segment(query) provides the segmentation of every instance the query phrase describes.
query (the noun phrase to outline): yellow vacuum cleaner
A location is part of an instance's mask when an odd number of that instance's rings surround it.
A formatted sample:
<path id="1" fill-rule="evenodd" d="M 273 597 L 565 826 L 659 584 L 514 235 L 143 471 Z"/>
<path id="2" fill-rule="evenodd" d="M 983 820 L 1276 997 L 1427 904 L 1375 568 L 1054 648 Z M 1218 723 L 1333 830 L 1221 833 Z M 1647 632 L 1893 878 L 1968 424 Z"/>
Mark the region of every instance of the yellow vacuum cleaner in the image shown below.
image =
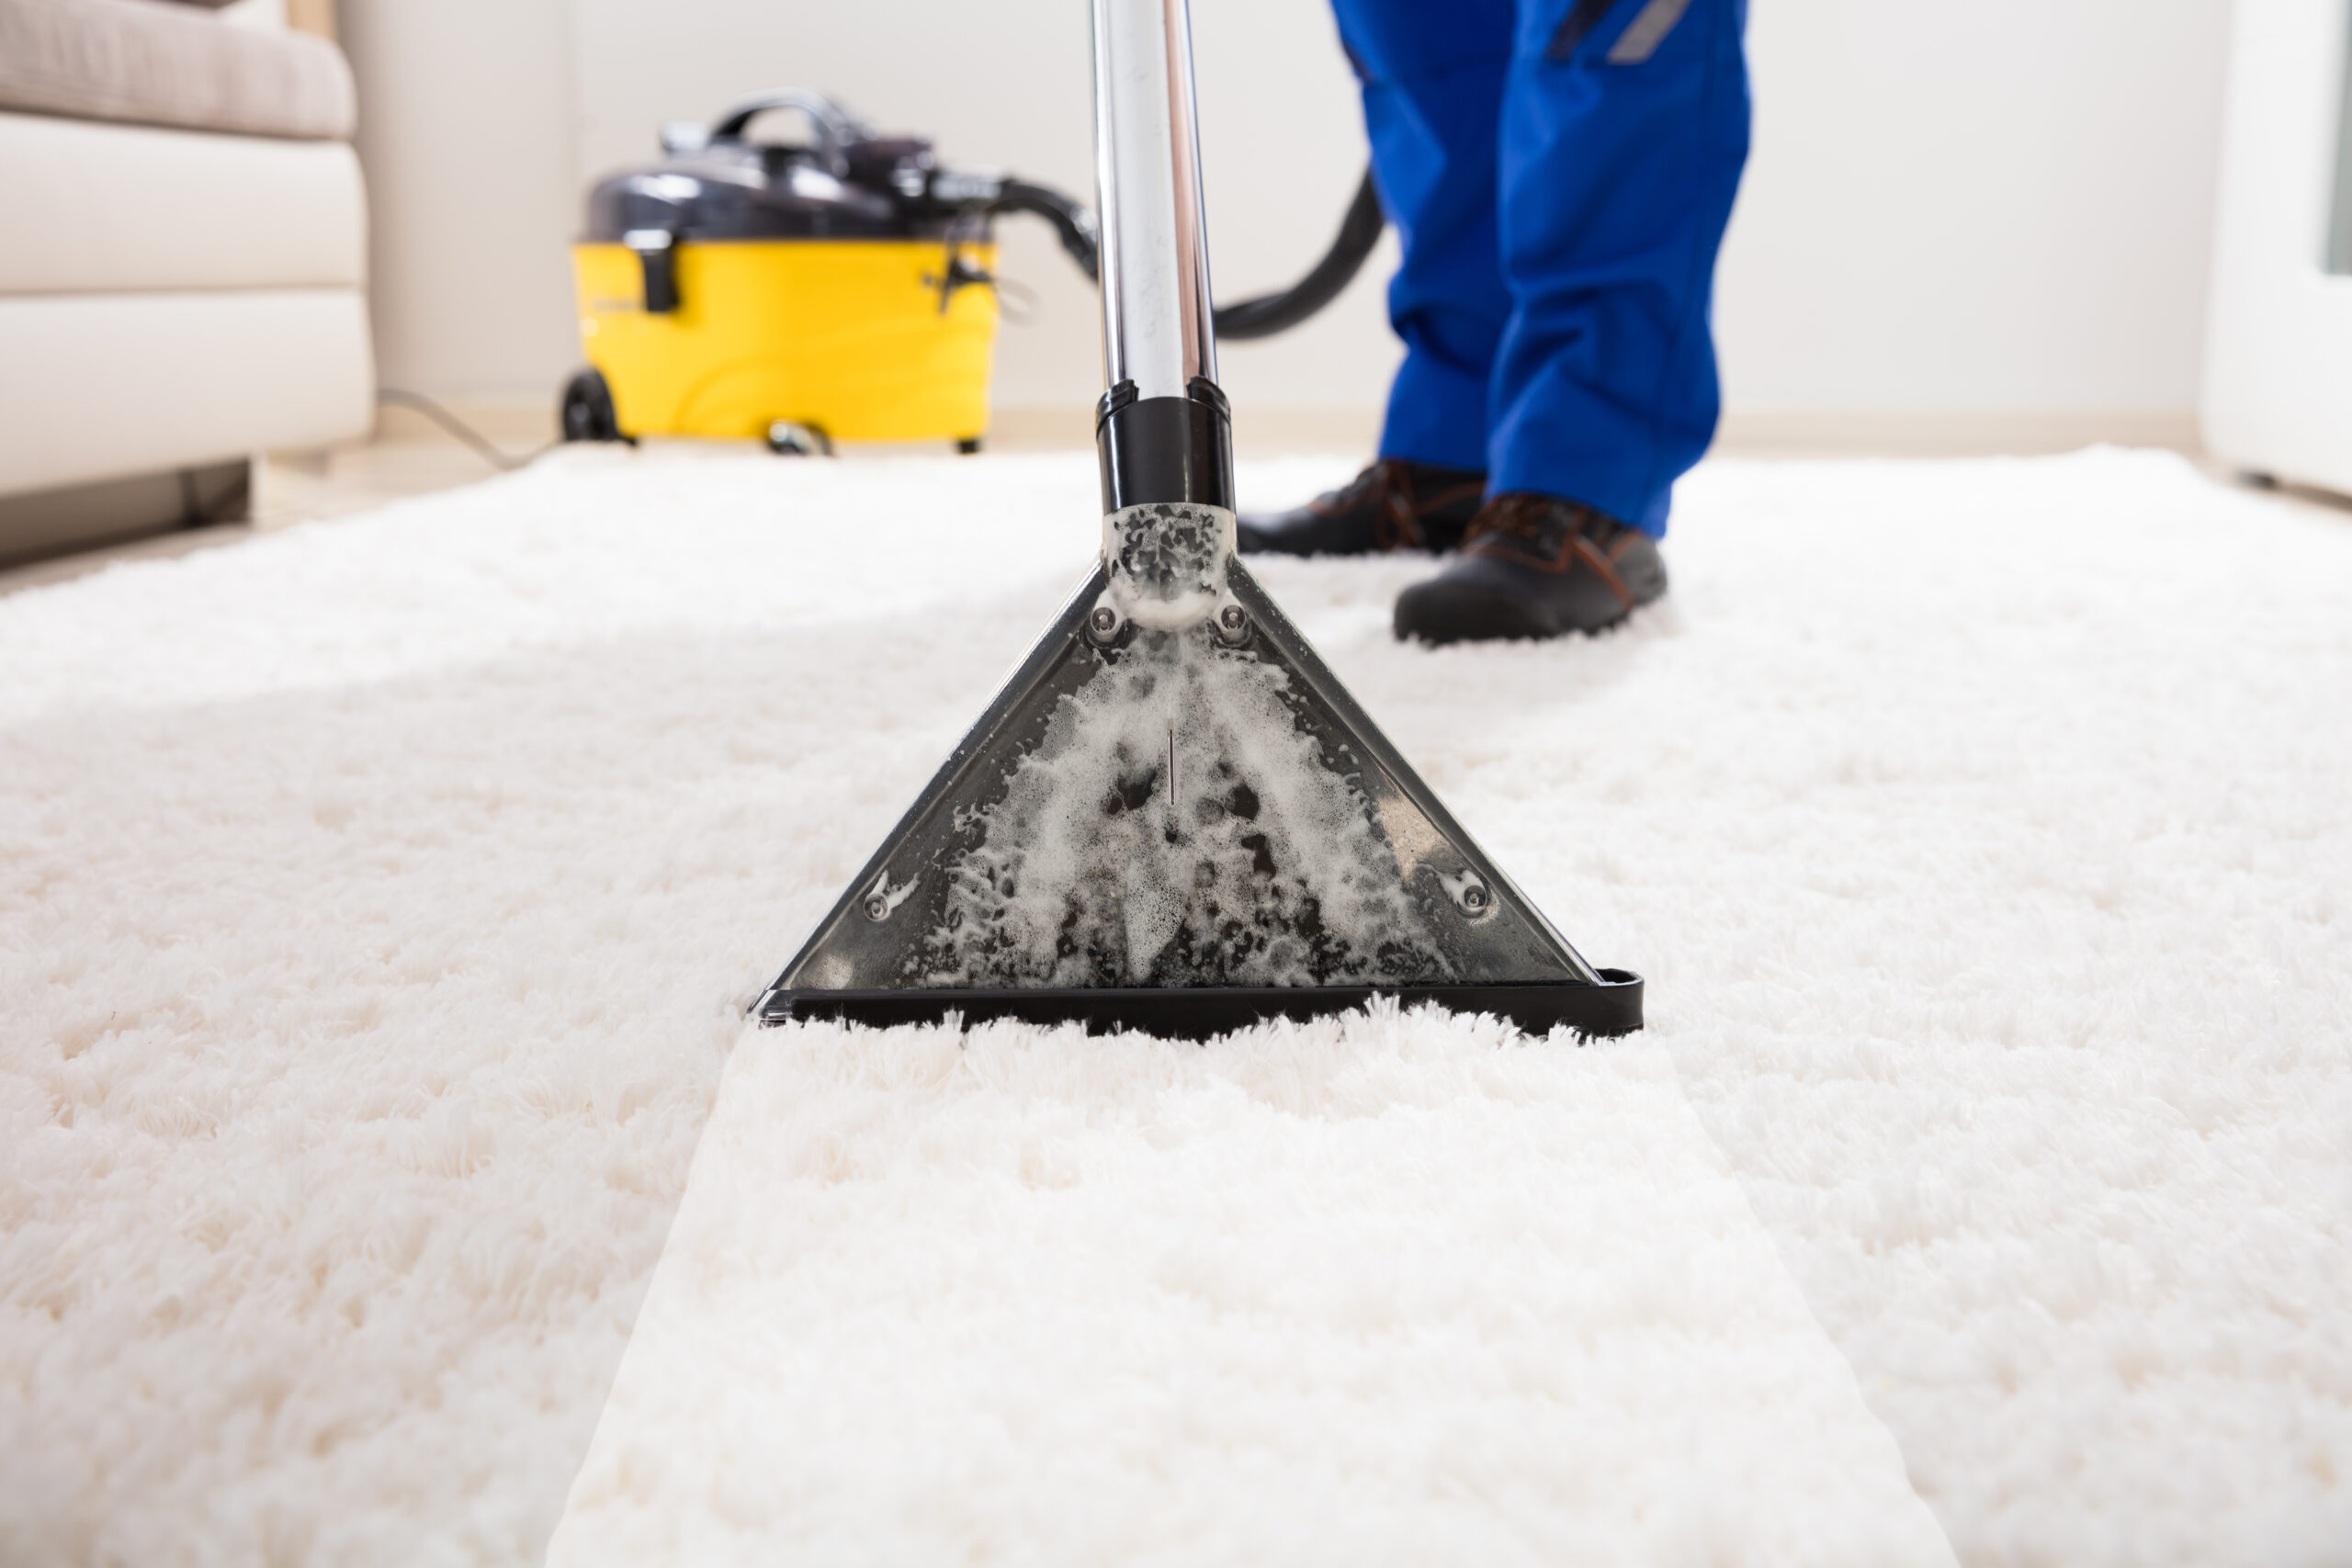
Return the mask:
<path id="1" fill-rule="evenodd" d="M 830 453 L 833 441 L 953 440 L 967 454 L 978 450 L 987 427 L 996 308 L 992 218 L 1025 211 L 1049 220 L 1066 250 L 1091 278 L 1098 273 L 1098 240 L 1091 214 L 1062 193 L 1023 180 L 941 169 L 927 139 L 878 135 L 820 93 L 784 88 L 740 99 L 707 126 L 685 121 L 663 127 L 662 162 L 606 177 L 591 190 L 584 236 L 573 252 L 582 344 L 586 361 L 561 395 L 565 440 L 632 442 L 643 435 L 763 439 L 782 454 Z M 1270 336 L 1310 317 L 1348 284 L 1378 238 L 1385 222 L 1368 171 L 1328 254 L 1292 288 L 1215 308 L 1215 333 L 1223 339 Z M 797 144 L 752 140 L 753 122 L 786 109 L 805 117 L 813 135 Z"/>
<path id="2" fill-rule="evenodd" d="M 974 452 L 986 431 L 996 309 L 991 217 L 1020 209 L 1046 216 L 1091 275 L 1097 248 L 1089 215 L 1063 195 L 1023 181 L 942 170 L 925 139 L 878 136 L 820 94 L 786 88 L 734 103 L 714 123 L 665 126 L 662 163 L 603 179 L 590 194 L 585 235 L 573 250 L 580 327 L 587 366 L 564 389 L 561 421 L 567 440 L 632 440 L 644 435 L 763 438 L 782 453 L 830 452 L 833 441 L 951 440 Z M 752 123 L 775 110 L 798 110 L 815 134 L 800 144 L 752 141 Z"/>

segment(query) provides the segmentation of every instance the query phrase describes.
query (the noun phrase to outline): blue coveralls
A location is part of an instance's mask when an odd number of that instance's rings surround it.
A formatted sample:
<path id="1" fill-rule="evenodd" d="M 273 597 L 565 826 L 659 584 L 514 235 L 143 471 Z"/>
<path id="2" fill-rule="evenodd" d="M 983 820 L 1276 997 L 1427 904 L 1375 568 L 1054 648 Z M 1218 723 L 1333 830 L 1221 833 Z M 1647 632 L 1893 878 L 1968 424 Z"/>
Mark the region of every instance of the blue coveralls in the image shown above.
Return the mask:
<path id="1" fill-rule="evenodd" d="M 1656 536 L 1664 535 L 1672 481 L 1696 463 L 1713 434 L 1720 400 L 1709 318 L 1713 265 L 1748 148 L 1749 104 L 1742 43 L 1747 0 L 1333 0 L 1340 32 L 1361 80 L 1375 181 L 1404 254 L 1389 292 L 1390 320 L 1408 348 L 1389 400 L 1380 455 L 1487 472 L 1490 494 L 1530 490 L 1582 502 Z"/>

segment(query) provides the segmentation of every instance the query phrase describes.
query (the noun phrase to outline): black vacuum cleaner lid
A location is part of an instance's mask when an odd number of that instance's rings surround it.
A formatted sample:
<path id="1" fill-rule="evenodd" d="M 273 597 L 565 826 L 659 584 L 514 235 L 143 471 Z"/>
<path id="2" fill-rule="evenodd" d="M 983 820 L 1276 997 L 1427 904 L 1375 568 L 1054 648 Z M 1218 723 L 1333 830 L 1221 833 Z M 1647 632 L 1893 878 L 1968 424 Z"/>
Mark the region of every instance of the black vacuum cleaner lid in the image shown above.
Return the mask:
<path id="1" fill-rule="evenodd" d="M 933 154 L 928 141 L 911 137 L 872 138 L 837 147 L 785 145 L 727 138 L 601 180 L 588 196 L 584 242 L 618 243 L 632 231 L 664 231 L 686 240 L 815 239 L 925 239 L 944 237 L 955 215 L 925 197 Z"/>

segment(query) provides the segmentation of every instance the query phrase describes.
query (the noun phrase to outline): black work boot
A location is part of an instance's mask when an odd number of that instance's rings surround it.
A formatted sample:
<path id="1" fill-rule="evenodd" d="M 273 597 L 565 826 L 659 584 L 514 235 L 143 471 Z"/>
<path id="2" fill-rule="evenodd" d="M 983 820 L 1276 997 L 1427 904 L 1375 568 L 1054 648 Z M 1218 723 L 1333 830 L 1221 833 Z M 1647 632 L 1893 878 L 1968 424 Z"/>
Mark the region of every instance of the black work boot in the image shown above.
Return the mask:
<path id="1" fill-rule="evenodd" d="M 1238 518 L 1238 546 L 1242 552 L 1299 555 L 1356 555 L 1409 549 L 1441 553 L 1458 547 L 1483 498 L 1485 476 L 1477 471 L 1442 468 L 1407 459 L 1385 458 L 1373 463 L 1347 485 L 1286 513 Z"/>
<path id="2" fill-rule="evenodd" d="M 1661 596 L 1668 579 L 1657 546 L 1648 536 L 1587 506 L 1539 494 L 1518 492 L 1497 496 L 1480 511 L 1469 528 L 1463 554 L 1432 579 L 1406 590 L 1396 602 L 1395 635 L 1436 644 L 1470 639 L 1551 637 L 1568 632 L 1598 632 L 1624 620 L 1634 608 Z"/>

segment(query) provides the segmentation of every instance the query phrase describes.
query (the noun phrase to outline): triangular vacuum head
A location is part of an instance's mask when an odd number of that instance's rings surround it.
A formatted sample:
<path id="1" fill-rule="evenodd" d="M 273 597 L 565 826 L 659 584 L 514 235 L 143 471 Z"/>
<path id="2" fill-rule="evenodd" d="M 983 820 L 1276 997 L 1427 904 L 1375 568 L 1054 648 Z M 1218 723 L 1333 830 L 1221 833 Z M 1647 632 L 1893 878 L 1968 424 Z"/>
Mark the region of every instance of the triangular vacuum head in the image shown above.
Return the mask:
<path id="1" fill-rule="evenodd" d="M 1620 1034 L 1641 1026 L 1641 981 L 1589 965 L 1468 837 L 1228 548 L 1230 514 L 1215 508 L 1160 505 L 1111 522 L 1114 546 L 896 828 L 758 1005 L 763 1021 L 829 1016 L 876 1023 L 1008 1017 L 1198 1037 L 1276 1015 L 1298 1018 L 1350 1009 L 1378 993 L 1507 1016 L 1536 1032 L 1562 1023 L 1589 1034 Z"/>

